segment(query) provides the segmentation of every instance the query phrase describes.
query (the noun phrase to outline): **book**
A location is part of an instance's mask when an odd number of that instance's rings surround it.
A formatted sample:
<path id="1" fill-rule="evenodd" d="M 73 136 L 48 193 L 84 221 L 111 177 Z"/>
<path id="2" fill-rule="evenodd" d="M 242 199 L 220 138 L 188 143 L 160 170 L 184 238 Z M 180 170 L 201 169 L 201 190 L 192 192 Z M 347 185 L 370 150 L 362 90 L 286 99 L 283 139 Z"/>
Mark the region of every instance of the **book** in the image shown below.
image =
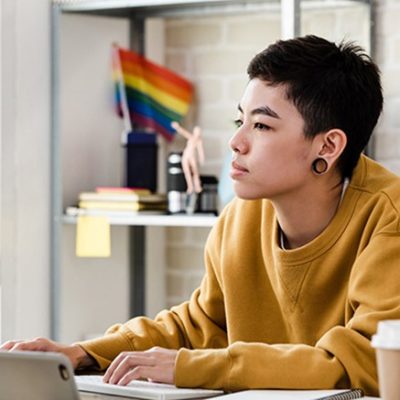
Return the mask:
<path id="1" fill-rule="evenodd" d="M 163 203 L 154 203 L 150 204 L 137 202 L 110 202 L 100 201 L 96 202 L 90 201 L 79 201 L 79 208 L 86 209 L 99 209 L 104 210 L 127 211 L 155 210 L 166 210 L 166 205 Z"/>
<path id="2" fill-rule="evenodd" d="M 118 202 L 132 202 L 155 203 L 166 203 L 166 195 L 164 194 L 137 193 L 133 192 L 126 192 L 122 193 L 114 192 L 106 193 L 108 192 L 81 192 L 79 195 L 79 200 L 84 201 L 95 201 Z"/>
<path id="3" fill-rule="evenodd" d="M 86 209 L 96 209 L 109 210 L 132 211 L 140 211 L 140 204 L 137 202 L 116 202 L 96 201 L 79 201 L 79 208 Z"/>
<path id="4" fill-rule="evenodd" d="M 168 400 L 191 399 L 198 399 L 220 395 L 224 393 L 222 390 L 196 389 L 184 388 L 178 388 L 173 385 L 138 380 L 134 380 L 126 386 L 122 386 L 102 383 L 102 376 L 96 375 L 81 375 L 79 376 L 75 376 L 75 381 L 79 391 L 107 394 L 129 398 L 155 400 Z"/>
<path id="5" fill-rule="evenodd" d="M 146 188 L 139 188 L 119 187 L 96 187 L 96 193 L 113 194 L 111 193 L 118 194 L 134 194 L 132 193 L 143 195 L 151 194 L 150 190 Z"/>
<path id="6" fill-rule="evenodd" d="M 152 215 L 165 215 L 167 211 L 163 210 L 144 210 L 134 211 L 114 210 L 92 209 L 83 209 L 78 207 L 74 207 L 70 206 L 72 207 L 67 207 L 65 211 L 66 215 L 71 217 L 75 217 L 83 215 L 90 216 L 103 216 L 111 218 L 127 218 L 141 215 L 145 216 Z"/>

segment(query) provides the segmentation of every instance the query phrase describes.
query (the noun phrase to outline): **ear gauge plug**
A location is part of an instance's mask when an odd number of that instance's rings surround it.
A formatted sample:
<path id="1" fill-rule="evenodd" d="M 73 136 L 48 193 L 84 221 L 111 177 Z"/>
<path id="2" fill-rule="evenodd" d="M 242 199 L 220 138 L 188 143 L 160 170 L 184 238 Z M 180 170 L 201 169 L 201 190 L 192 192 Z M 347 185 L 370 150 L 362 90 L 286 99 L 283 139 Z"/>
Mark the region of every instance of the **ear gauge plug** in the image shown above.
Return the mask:
<path id="1" fill-rule="evenodd" d="M 312 164 L 312 171 L 317 175 L 321 175 L 328 171 L 328 165 L 327 161 L 323 158 L 318 158 L 314 160 Z"/>

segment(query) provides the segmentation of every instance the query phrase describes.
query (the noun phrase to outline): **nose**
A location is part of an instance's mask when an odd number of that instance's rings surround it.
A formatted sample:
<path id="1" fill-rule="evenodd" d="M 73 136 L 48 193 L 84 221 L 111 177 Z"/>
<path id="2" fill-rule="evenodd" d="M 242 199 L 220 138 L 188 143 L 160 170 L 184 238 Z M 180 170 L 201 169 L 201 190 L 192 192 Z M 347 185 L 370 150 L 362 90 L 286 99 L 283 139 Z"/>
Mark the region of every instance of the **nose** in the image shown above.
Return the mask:
<path id="1" fill-rule="evenodd" d="M 234 152 L 237 153 L 243 154 L 247 152 L 248 150 L 248 141 L 245 134 L 244 128 L 243 124 L 242 126 L 238 128 L 236 132 L 232 137 L 229 142 L 229 145 Z"/>

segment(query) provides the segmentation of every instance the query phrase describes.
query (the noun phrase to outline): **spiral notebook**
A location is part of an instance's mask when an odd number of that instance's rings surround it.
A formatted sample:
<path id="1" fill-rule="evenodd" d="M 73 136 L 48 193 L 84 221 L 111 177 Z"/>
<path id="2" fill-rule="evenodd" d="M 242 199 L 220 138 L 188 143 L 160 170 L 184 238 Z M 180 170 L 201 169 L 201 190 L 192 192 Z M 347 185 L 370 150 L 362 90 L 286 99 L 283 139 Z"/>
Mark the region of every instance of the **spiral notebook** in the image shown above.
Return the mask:
<path id="1" fill-rule="evenodd" d="M 223 400 L 297 400 L 351 400 L 364 397 L 364 392 L 360 389 L 353 389 L 349 390 L 251 390 L 229 394 L 222 396 Z"/>

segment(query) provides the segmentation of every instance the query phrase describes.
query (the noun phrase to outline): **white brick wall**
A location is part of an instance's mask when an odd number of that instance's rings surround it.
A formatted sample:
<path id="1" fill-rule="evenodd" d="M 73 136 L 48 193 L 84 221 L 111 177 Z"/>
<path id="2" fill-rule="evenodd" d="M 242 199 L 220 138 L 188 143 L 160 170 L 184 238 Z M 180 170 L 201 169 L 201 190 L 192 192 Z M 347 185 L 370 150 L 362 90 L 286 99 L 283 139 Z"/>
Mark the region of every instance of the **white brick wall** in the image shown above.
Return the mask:
<path id="1" fill-rule="evenodd" d="M 209 228 L 199 228 L 195 229 L 187 228 L 168 228 L 167 237 L 168 237 L 167 260 L 167 306 L 170 307 L 188 299 L 193 291 L 199 284 L 203 275 L 204 266 L 203 257 L 204 244 L 208 235 Z"/>
<path id="2" fill-rule="evenodd" d="M 196 91 L 195 108 L 185 123 L 189 128 L 198 123 L 203 129 L 206 158 L 206 163 L 201 170 L 205 174 L 218 174 L 221 168 L 221 163 L 228 150 L 228 141 L 234 130 L 233 121 L 236 117 L 236 108 L 247 82 L 246 67 L 252 56 L 280 38 L 280 18 L 278 13 L 254 15 L 229 16 L 198 18 L 171 19 L 166 21 L 166 62 L 169 67 L 183 74 L 194 82 Z M 167 236 L 167 301 L 168 307 L 188 299 L 193 289 L 198 285 L 204 272 L 203 249 L 208 229 L 169 228 Z M 356 5 L 342 9 L 309 10 L 302 15 L 302 34 L 315 34 L 337 41 L 344 39 L 353 40 L 368 48 L 369 22 L 368 11 L 365 5 Z M 400 98 L 395 101 L 396 94 L 400 92 L 400 80 L 396 76 L 399 69 L 396 60 L 400 63 L 400 34 L 399 37 L 390 37 L 391 61 L 387 72 L 393 72 L 390 78 L 393 101 L 387 112 L 392 115 L 391 127 L 387 129 L 380 142 L 380 155 L 389 157 L 392 167 L 399 155 L 398 145 L 393 146 L 393 142 L 400 142 L 395 136 L 400 128 L 400 113 L 396 113 Z M 386 1 L 388 10 L 380 10 L 380 19 L 385 18 L 393 27 L 385 27 L 386 37 L 396 28 L 400 15 L 400 0 Z M 175 148 L 184 146 L 181 140 L 171 146 Z"/>
<path id="3" fill-rule="evenodd" d="M 375 140 L 376 146 L 376 158 L 396 173 L 400 173 L 400 115 L 399 111 L 400 107 L 400 28 L 399 24 L 400 14 L 400 1 L 396 0 L 375 0 L 377 13 L 376 36 L 376 59 L 381 70 L 385 102 L 383 115 L 381 117 L 376 132 Z"/>

